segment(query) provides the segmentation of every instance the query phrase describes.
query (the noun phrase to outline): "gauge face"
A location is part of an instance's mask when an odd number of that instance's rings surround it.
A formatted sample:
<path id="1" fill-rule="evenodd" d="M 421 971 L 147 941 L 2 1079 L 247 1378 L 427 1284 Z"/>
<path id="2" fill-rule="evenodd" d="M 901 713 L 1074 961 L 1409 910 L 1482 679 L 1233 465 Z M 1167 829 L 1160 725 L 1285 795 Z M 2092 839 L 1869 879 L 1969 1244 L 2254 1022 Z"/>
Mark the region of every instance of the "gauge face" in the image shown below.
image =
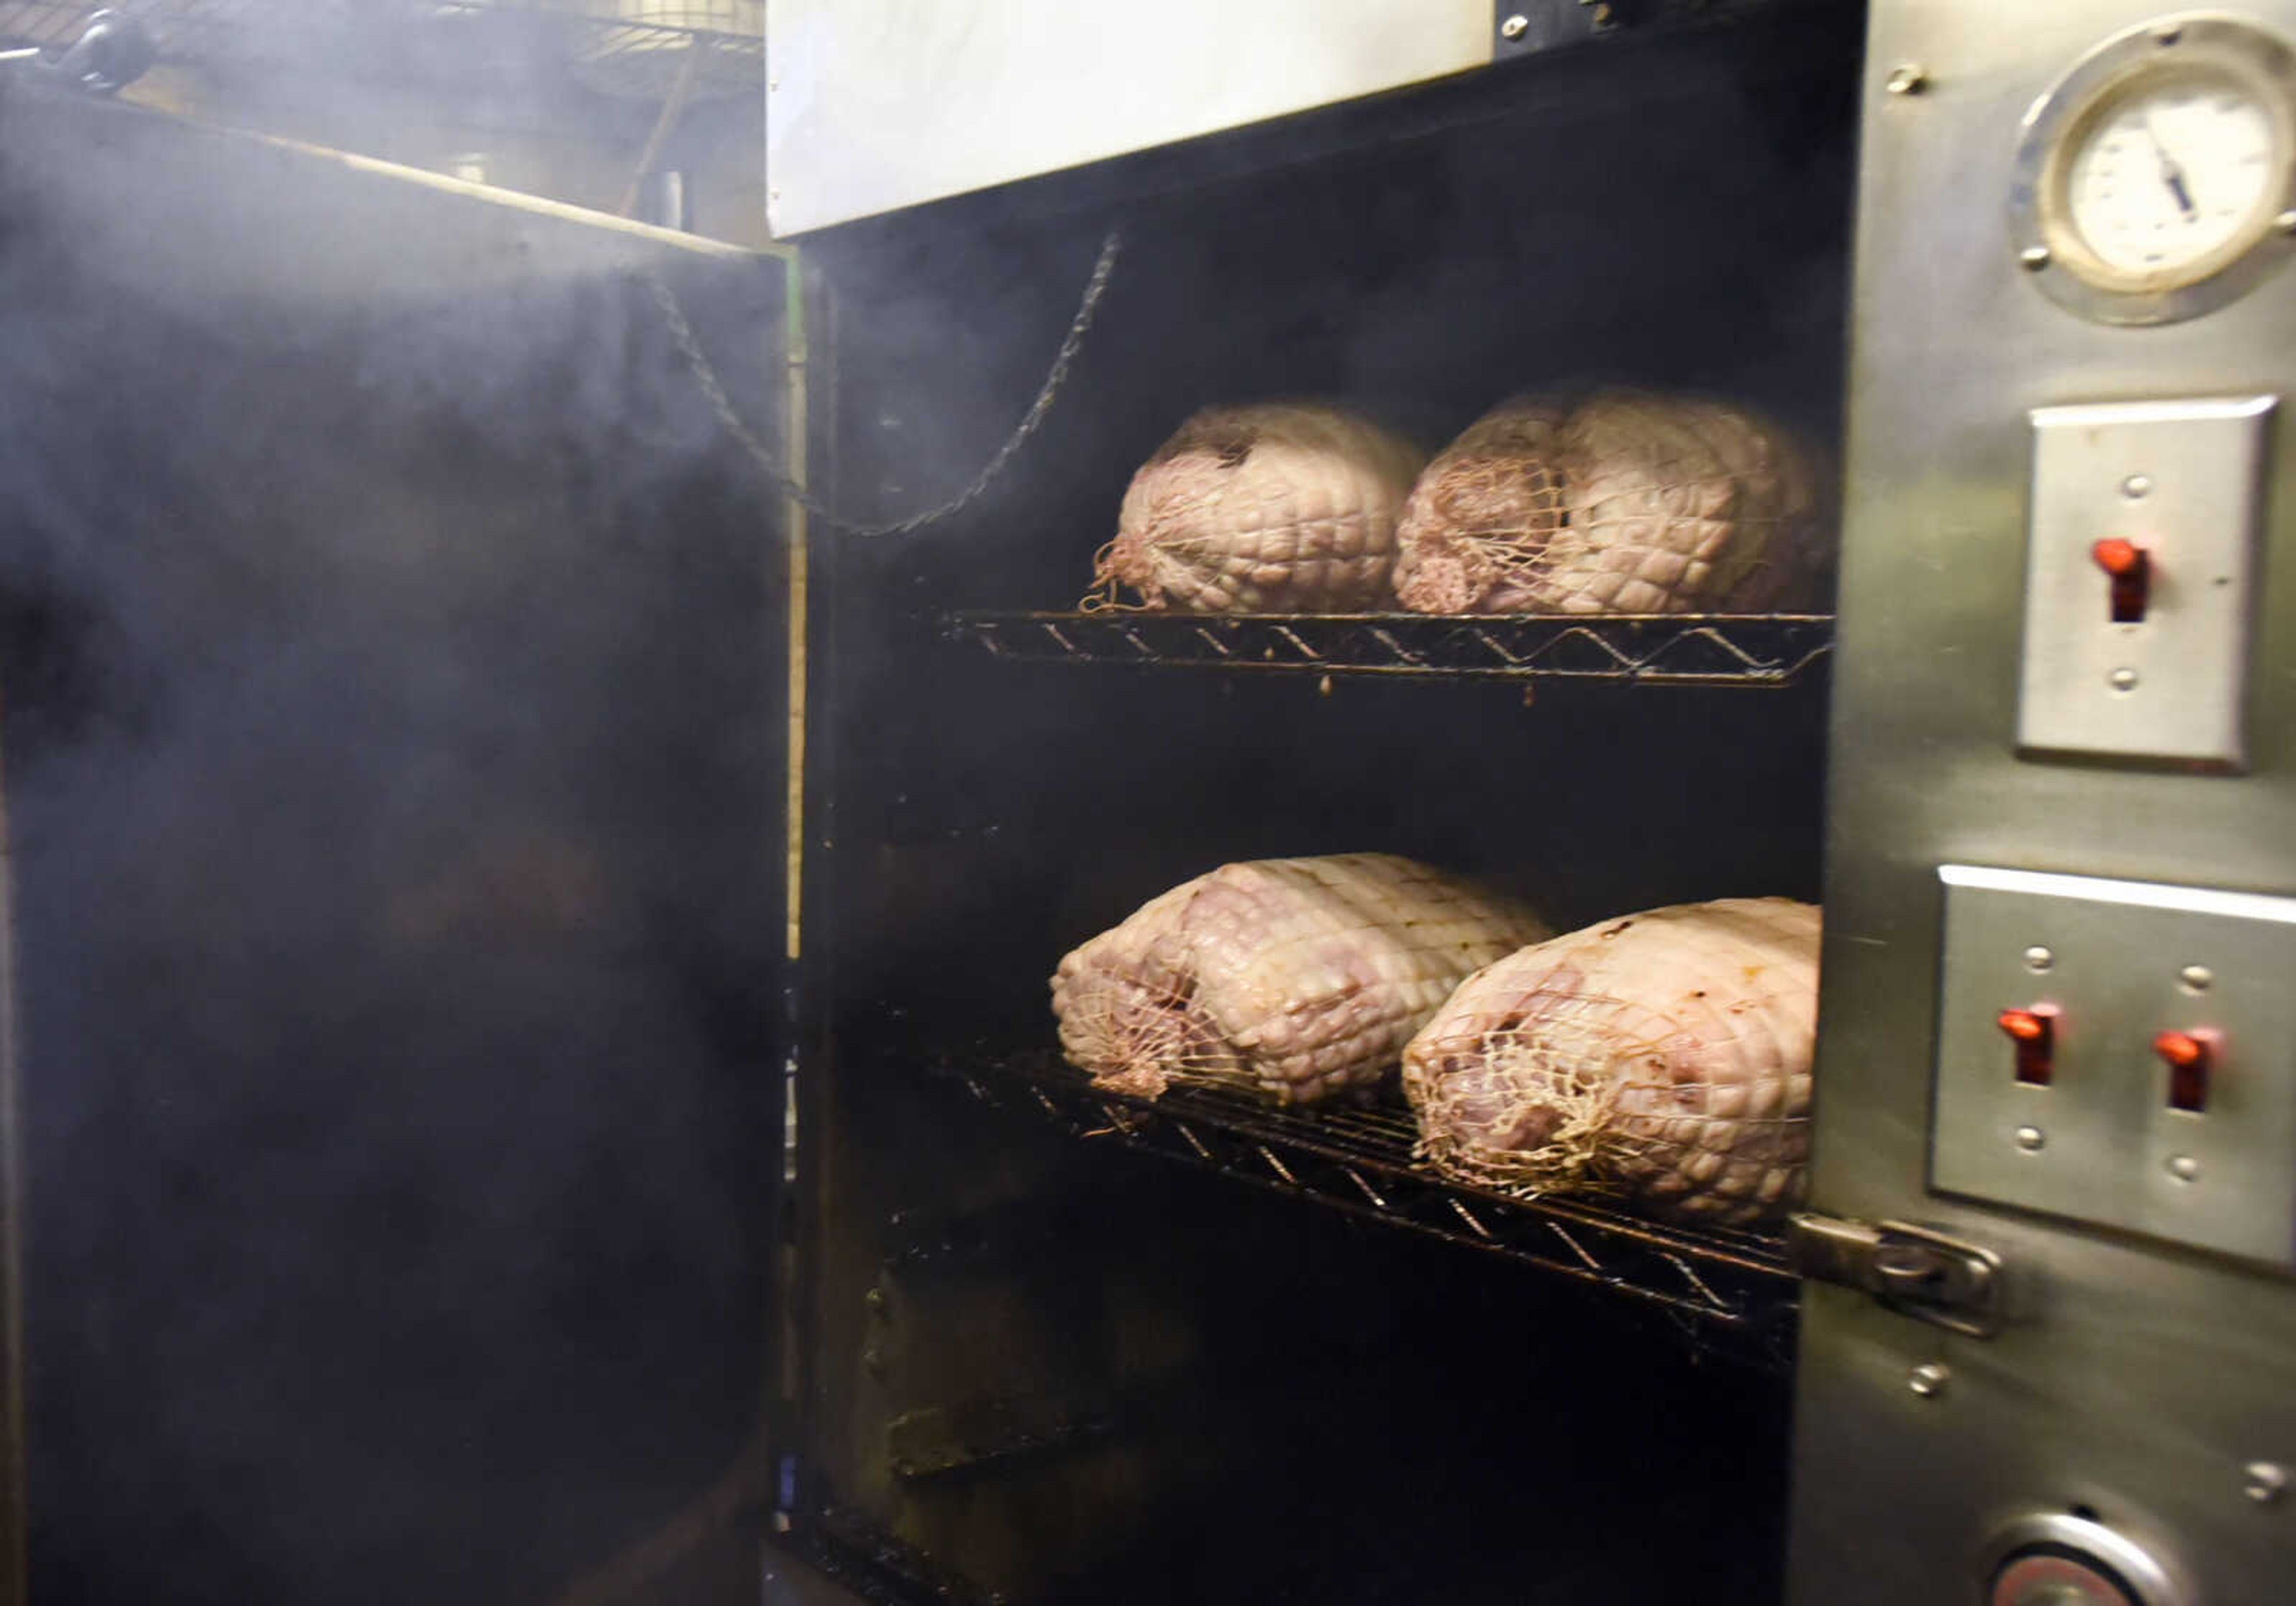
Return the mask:
<path id="1" fill-rule="evenodd" d="M 2290 251 L 2296 202 L 2296 52 L 2276 37 L 2233 18 L 2187 16 L 2150 24 L 2108 40 L 2078 61 L 2027 116 L 2010 217 L 2019 261 L 2046 293 L 2077 312 L 2112 323 L 2158 323 L 2196 315 L 2242 294 Z"/>
<path id="2" fill-rule="evenodd" d="M 2081 132 L 2066 170 L 2066 213 L 2088 250 L 2105 266 L 2126 275 L 2178 280 L 2263 232 L 2276 209 L 2286 163 L 2269 108 L 2243 82 L 2215 75 L 2177 74 L 2136 84 L 2103 103 Z"/>

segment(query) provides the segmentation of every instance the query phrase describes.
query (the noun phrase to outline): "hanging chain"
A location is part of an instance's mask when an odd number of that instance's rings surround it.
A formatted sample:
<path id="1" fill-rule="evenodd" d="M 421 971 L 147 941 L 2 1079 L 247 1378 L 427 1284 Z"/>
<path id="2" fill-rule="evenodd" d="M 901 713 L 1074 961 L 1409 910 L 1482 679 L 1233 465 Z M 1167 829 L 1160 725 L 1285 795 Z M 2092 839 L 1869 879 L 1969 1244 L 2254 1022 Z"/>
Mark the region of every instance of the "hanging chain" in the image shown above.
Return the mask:
<path id="1" fill-rule="evenodd" d="M 1070 375 L 1110 282 L 1120 248 L 1120 234 L 1112 228 L 1106 235 L 1073 319 L 1034 400 L 1018 424 L 975 477 L 952 498 L 899 521 L 873 525 L 856 523 L 823 504 L 787 472 L 783 459 L 760 440 L 734 407 L 676 296 L 660 276 L 649 272 L 644 278 L 682 355 L 725 430 L 745 449 L 761 472 L 785 496 L 831 527 L 861 537 L 905 535 L 957 513 L 982 496 L 1044 422 Z"/>

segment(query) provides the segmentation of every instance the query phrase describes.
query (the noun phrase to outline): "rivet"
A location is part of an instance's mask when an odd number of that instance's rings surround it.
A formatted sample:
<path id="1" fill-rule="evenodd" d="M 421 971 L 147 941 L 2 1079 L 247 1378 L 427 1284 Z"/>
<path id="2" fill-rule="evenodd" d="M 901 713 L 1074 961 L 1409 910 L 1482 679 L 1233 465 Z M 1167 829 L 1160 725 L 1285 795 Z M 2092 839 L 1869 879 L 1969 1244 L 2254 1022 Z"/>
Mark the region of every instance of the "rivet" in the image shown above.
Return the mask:
<path id="1" fill-rule="evenodd" d="M 2275 227 L 2284 234 L 2296 234 L 2296 209 L 2280 211 L 2275 217 Z"/>
<path id="2" fill-rule="evenodd" d="M 2174 24 L 2161 24 L 2154 29 L 2155 43 L 2163 47 L 2172 46 L 2179 43 L 2182 37 L 2181 27 Z"/>
<path id="3" fill-rule="evenodd" d="M 881 1313 L 886 1307 L 886 1296 L 881 1289 L 872 1287 L 864 1296 L 865 1307 L 872 1313 Z"/>
<path id="4" fill-rule="evenodd" d="M 865 1349 L 862 1357 L 863 1365 L 871 1375 L 882 1377 L 887 1370 L 887 1360 L 882 1351 L 873 1347 Z"/>
<path id="5" fill-rule="evenodd" d="M 2110 685 L 2117 692 L 2126 692 L 2134 690 L 2139 683 L 2139 676 L 2135 669 L 2124 667 L 2112 670 L 2108 677 Z"/>
<path id="6" fill-rule="evenodd" d="M 1931 1363 L 1919 1365 L 1912 1369 L 1908 1376 L 1907 1386 L 1914 1394 L 1923 1398 L 1936 1398 L 1945 1391 L 1950 1377 L 1949 1370 L 1942 1364 Z"/>
<path id="7" fill-rule="evenodd" d="M 2036 972 L 2044 972 L 2051 969 L 2054 963 L 2054 955 L 2051 949 L 2044 946 L 2036 945 L 2024 950 L 2022 960 L 2028 970 Z"/>
<path id="8" fill-rule="evenodd" d="M 1501 24 L 1500 31 L 1503 37 L 1510 41 L 1519 40 L 1527 33 L 1529 24 L 1527 16 L 1518 13 L 1506 17 Z"/>
<path id="9" fill-rule="evenodd" d="M 1603 0 L 1579 0 L 1580 4 L 1588 6 L 1591 21 L 1597 28 L 1608 27 L 1613 18 L 1613 7 Z"/>
<path id="10" fill-rule="evenodd" d="M 2034 245 L 2023 249 L 2020 253 L 2020 264 L 2029 271 L 2038 272 L 2047 267 L 2052 260 L 2051 253 L 2046 246 Z"/>
<path id="11" fill-rule="evenodd" d="M 1921 93 L 1929 84 L 1928 73 L 1920 64 L 1906 61 L 1893 68 L 1884 83 L 1888 93 L 1898 95 L 1909 95 Z"/>
<path id="12" fill-rule="evenodd" d="M 2212 971 L 2207 966 L 2194 964 L 2184 967 L 2179 972 L 2179 980 L 2185 988 L 2194 992 L 2204 992 L 2212 986 L 2214 979 Z"/>
<path id="13" fill-rule="evenodd" d="M 2039 1151 L 2046 1144 L 2046 1135 L 2041 1129 L 2031 1126 L 2023 1126 L 2017 1128 L 2013 1135 L 2013 1143 L 2021 1151 L 2029 1153 Z"/>
<path id="14" fill-rule="evenodd" d="M 2137 473 L 2128 476 L 2120 484 L 2121 495 L 2130 499 L 2141 499 L 2149 494 L 2152 488 L 2152 483 L 2148 475 Z"/>
<path id="15" fill-rule="evenodd" d="M 2181 1183 L 2190 1184 L 2197 1180 L 2201 1172 L 2199 1162 L 2189 1155 L 2176 1155 L 2169 1159 L 2166 1168 L 2171 1176 Z"/>
<path id="16" fill-rule="evenodd" d="M 2287 1470 L 2277 1463 L 2257 1462 L 2247 1464 L 2243 1469 L 2244 1485 L 2243 1492 L 2248 1499 L 2259 1504 L 2267 1504 L 2277 1501 L 2286 1490 L 2290 1479 Z"/>

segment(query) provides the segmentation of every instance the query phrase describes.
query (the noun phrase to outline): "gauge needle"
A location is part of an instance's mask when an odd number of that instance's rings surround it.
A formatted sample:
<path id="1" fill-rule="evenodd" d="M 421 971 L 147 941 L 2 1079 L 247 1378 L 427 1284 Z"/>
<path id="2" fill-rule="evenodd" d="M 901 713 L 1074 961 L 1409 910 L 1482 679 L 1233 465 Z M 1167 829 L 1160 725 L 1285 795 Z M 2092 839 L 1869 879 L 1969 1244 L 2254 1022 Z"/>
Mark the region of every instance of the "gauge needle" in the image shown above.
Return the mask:
<path id="1" fill-rule="evenodd" d="M 2161 176 L 2187 222 L 2196 219 L 2197 213 L 2185 180 L 2184 171 L 2169 154 L 2147 116 L 2144 120 L 2144 130 L 2158 156 Z"/>

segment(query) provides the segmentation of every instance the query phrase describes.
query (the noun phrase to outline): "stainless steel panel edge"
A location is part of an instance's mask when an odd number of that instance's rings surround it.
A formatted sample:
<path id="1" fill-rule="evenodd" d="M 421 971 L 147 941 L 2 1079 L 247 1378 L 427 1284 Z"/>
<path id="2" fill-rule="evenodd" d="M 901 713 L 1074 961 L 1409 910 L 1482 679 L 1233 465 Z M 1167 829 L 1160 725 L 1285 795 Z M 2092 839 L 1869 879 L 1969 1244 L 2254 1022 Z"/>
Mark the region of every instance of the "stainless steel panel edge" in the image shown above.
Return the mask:
<path id="1" fill-rule="evenodd" d="M 1813 1606 L 1854 1598 L 1886 1606 L 1974 1601 L 1988 1536 L 2036 1509 L 2090 1508 L 2119 1531 L 2181 1562 L 2211 1606 L 2282 1599 L 2296 1543 L 2290 1506 L 2247 1497 L 2245 1463 L 2296 1458 L 2296 1294 L 2273 1273 L 1928 1193 L 1924 1184 L 1941 904 L 1937 866 L 1955 861 L 2281 894 L 2296 876 L 2296 562 L 2266 562 L 2251 684 L 2251 774 L 2207 776 L 2020 758 L 2013 748 L 2030 408 L 2076 403 L 2296 390 L 2296 281 L 2282 274 L 2211 316 L 2163 330 L 2091 324 L 2047 299 L 2018 270 L 2002 217 L 2022 115 L 2054 77 L 2097 40 L 2158 12 L 2123 1 L 2020 8 L 2012 24 L 1989 3 L 1877 4 L 1868 57 L 1829 840 L 1826 944 L 1815 1203 L 1827 1212 L 1927 1223 L 1997 1250 L 2009 1266 L 2010 1325 L 1992 1341 L 1949 1336 L 1834 1288 L 1808 1291 L 1799 1398 L 1792 1599 Z M 2296 523 L 2296 466 L 2284 430 L 2272 446 L 2267 526 L 2278 532 Z M 1945 1384 L 1924 1397 L 1908 1386 L 1918 1364 L 1943 1365 Z M 1907 64 L 1922 70 L 1920 93 L 1889 94 L 1885 82 Z M 2267 25 L 2296 34 L 2296 6 L 2259 10 Z"/>

